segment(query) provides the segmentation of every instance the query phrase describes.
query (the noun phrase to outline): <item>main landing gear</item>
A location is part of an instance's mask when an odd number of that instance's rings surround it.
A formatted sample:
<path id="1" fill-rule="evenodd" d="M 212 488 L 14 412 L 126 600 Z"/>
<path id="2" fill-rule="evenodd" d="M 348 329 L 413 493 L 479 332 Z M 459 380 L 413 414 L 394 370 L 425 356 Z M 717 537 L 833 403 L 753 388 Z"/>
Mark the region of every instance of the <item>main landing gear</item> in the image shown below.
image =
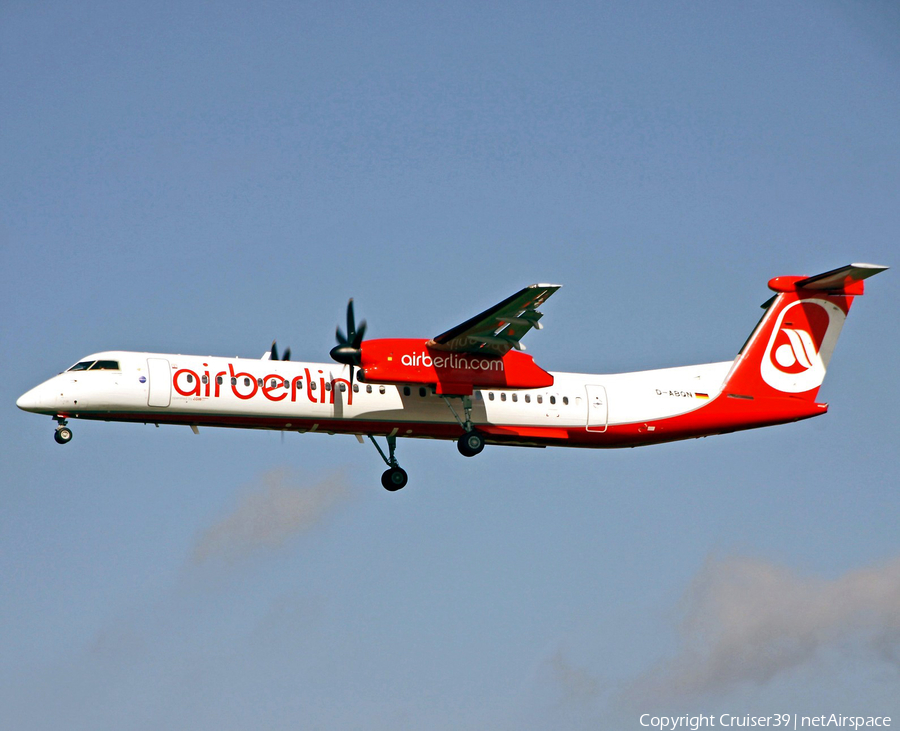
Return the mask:
<path id="1" fill-rule="evenodd" d="M 484 436 L 478 431 L 474 427 L 471 420 L 471 413 L 472 405 L 470 396 L 461 396 L 465 420 L 461 419 L 446 396 L 442 397 L 456 420 L 464 431 L 463 435 L 458 439 L 457 444 L 458 450 L 463 456 L 472 457 L 478 454 L 484 449 L 485 443 Z"/>
<path id="2" fill-rule="evenodd" d="M 484 437 L 476 430 L 472 429 L 461 436 L 457 442 L 458 451 L 464 456 L 469 457 L 477 455 L 484 449 L 485 443 Z"/>
<path id="3" fill-rule="evenodd" d="M 67 444 L 73 438 L 73 431 L 66 426 L 67 420 L 57 416 L 55 419 L 58 423 L 54 436 L 55 441 L 60 444 Z"/>
<path id="4" fill-rule="evenodd" d="M 464 411 L 465 419 L 461 419 L 446 396 L 442 396 L 459 424 L 462 428 L 464 433 L 457 441 L 457 446 L 460 453 L 467 457 L 472 457 L 483 451 L 485 444 L 485 438 L 483 434 L 474 428 L 471 419 L 472 404 L 469 396 L 461 396 Z M 381 480 L 383 487 L 389 491 L 396 491 L 405 487 L 408 481 L 408 475 L 399 465 L 395 455 L 396 447 L 396 435 L 387 435 L 388 453 L 387 457 L 372 434 L 368 434 L 368 438 L 373 444 L 388 468 L 382 475 Z"/>
<path id="5" fill-rule="evenodd" d="M 382 475 L 381 480 L 383 487 L 389 491 L 396 491 L 402 489 L 408 483 L 408 476 L 405 470 L 400 467 L 395 456 L 396 444 L 396 436 L 390 435 L 386 436 L 389 452 L 389 456 L 385 456 L 383 451 L 372 435 L 367 435 L 373 444 L 388 467 L 388 468 Z"/>

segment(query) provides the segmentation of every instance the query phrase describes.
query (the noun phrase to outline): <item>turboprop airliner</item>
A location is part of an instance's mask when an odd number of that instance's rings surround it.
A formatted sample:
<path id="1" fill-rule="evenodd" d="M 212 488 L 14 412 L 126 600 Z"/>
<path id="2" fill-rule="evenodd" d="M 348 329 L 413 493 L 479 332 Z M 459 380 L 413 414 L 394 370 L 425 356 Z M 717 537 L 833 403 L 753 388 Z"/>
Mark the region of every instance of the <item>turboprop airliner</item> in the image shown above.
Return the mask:
<path id="1" fill-rule="evenodd" d="M 288 350 L 280 360 L 276 343 L 259 359 L 116 351 L 94 353 L 22 395 L 16 403 L 23 410 L 51 416 L 57 423 L 55 440 L 64 445 L 73 439 L 69 419 L 187 425 L 197 434 L 201 427 L 224 427 L 355 435 L 361 443 L 368 437 L 387 466 L 381 484 L 391 492 L 407 485 L 408 477 L 395 456 L 398 437 L 454 440 L 463 456 L 474 457 L 488 444 L 534 447 L 564 446 L 588 448 L 636 447 L 792 422 L 824 414 L 829 406 L 815 400 L 853 298 L 864 293 L 864 280 L 888 268 L 869 264 L 854 264 L 813 276 L 780 276 L 768 281 L 774 296 L 763 305 L 766 311 L 734 361 L 618 374 L 585 374 L 545 371 L 525 351 L 520 341 L 532 329 L 541 329 L 539 309 L 560 285 L 533 283 L 467 321 L 431 339 L 365 339 L 365 320 L 357 328 L 352 298 L 347 306 L 347 332 L 336 329 L 337 344 L 330 353 L 334 363 L 292 361 Z M 375 437 L 386 439 L 386 453 Z"/>

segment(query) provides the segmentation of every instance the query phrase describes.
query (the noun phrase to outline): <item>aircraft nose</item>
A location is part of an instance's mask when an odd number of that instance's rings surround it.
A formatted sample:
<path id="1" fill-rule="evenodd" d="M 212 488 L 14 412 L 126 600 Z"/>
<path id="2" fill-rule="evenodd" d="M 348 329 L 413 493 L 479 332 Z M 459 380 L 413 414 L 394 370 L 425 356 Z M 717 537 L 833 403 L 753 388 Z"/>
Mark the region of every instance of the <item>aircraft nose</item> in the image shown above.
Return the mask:
<path id="1" fill-rule="evenodd" d="M 17 407 L 23 410 L 32 412 L 39 411 L 42 405 L 43 400 L 41 394 L 41 387 L 39 386 L 28 391 L 19 397 L 16 402 Z"/>

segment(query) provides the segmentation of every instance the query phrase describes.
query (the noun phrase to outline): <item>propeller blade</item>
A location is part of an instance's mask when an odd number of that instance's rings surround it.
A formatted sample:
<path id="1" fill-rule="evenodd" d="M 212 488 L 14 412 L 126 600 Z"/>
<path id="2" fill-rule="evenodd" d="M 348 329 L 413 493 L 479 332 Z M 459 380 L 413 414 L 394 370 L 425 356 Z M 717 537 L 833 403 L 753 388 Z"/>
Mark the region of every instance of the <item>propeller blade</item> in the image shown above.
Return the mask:
<path id="1" fill-rule="evenodd" d="M 364 337 L 367 325 L 366 321 L 364 319 L 360 324 L 359 330 L 355 334 L 352 345 L 356 348 L 360 347 Z"/>
<path id="2" fill-rule="evenodd" d="M 355 339 L 355 321 L 353 299 L 349 299 L 347 311 L 347 330 L 348 338 L 352 340 Z"/>
<path id="3" fill-rule="evenodd" d="M 289 361 L 290 359 L 291 350 L 289 346 L 288 348 L 286 348 L 282 358 L 283 361 Z"/>
<path id="4" fill-rule="evenodd" d="M 271 360 L 278 360 L 278 353 L 277 349 L 276 342 L 274 339 L 271 346 Z"/>
<path id="5" fill-rule="evenodd" d="M 354 376 L 354 366 L 361 366 L 361 346 L 367 326 L 365 320 L 361 321 L 358 330 L 356 324 L 353 298 L 348 301 L 346 317 L 347 330 L 346 335 L 338 325 L 335 332 L 337 344 L 330 352 L 331 357 L 336 361 L 350 366 L 350 382 L 352 387 Z"/>

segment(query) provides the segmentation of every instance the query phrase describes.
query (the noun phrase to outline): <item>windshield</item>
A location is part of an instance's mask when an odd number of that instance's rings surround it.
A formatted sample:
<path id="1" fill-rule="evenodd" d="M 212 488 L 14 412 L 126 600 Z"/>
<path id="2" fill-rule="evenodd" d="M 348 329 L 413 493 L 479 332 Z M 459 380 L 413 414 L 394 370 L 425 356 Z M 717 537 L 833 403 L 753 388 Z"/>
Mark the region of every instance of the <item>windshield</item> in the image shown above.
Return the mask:
<path id="1" fill-rule="evenodd" d="M 104 360 L 90 361 L 81 361 L 69 368 L 68 371 L 80 371 L 89 370 L 93 371 L 100 370 L 120 370 L 120 366 L 118 361 L 110 360 Z"/>

